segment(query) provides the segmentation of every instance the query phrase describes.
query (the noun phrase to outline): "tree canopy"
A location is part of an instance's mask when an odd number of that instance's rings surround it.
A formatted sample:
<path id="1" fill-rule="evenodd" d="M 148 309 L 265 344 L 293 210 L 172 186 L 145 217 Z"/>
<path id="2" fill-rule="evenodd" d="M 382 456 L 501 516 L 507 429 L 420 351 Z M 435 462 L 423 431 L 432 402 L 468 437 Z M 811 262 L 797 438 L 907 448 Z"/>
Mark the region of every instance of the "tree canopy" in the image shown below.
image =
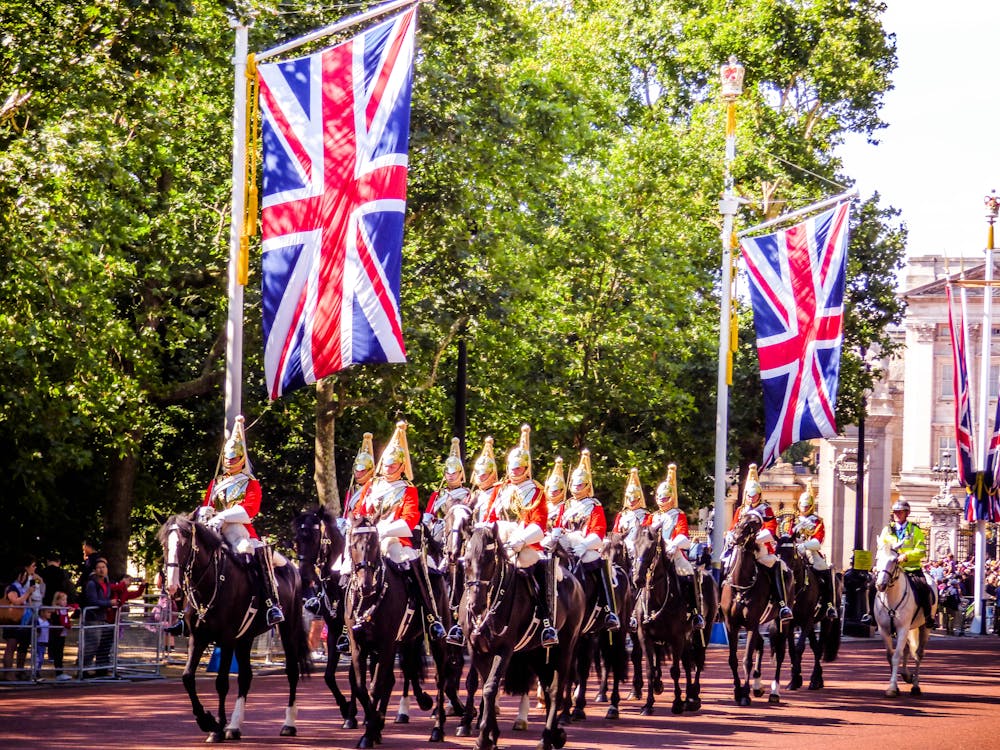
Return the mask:
<path id="1" fill-rule="evenodd" d="M 534 475 L 544 475 L 557 453 L 574 465 L 580 448 L 591 448 L 597 494 L 615 509 L 632 465 L 650 486 L 664 477 L 668 461 L 679 464 L 682 502 L 689 509 L 710 501 L 713 458 L 724 120 L 717 84 L 718 65 L 734 53 L 746 67 L 746 92 L 739 102 L 737 189 L 746 202 L 739 220 L 747 226 L 850 185 L 834 150 L 849 131 L 877 137 L 880 105 L 896 63 L 894 41 L 881 26 L 882 3 L 853 0 L 692 0 L 544 3 L 515 0 L 438 1 L 419 10 L 401 309 L 409 363 L 348 369 L 323 383 L 269 404 L 262 383 L 259 274 L 253 269 L 245 300 L 244 402 L 251 456 L 266 493 L 258 529 L 285 540 L 290 515 L 316 497 L 314 462 L 319 416 L 335 420 L 336 433 L 318 432 L 343 483 L 364 431 L 374 432 L 378 451 L 398 418 L 407 418 L 418 485 L 436 486 L 452 432 L 458 340 L 468 347 L 468 453 L 473 457 L 488 434 L 505 453 L 525 421 L 533 426 Z M 221 445 L 231 154 L 232 16 L 251 22 L 251 49 L 263 49 L 357 11 L 355 3 L 182 0 L 57 2 L 0 0 L 0 216 L 7 230 L 0 279 L 0 513 L 15 520 L 4 568 L 19 554 L 58 550 L 71 561 L 83 535 L 96 536 L 120 573 L 128 553 L 155 561 L 153 534 L 167 514 L 194 507 L 213 473 Z M 886 327 L 901 317 L 892 286 L 906 237 L 894 211 L 871 198 L 856 213 L 852 235 L 845 351 L 888 344 Z M 733 462 L 762 442 L 759 406 L 748 387 L 731 405 Z M 846 355 L 838 418 L 853 420 L 870 377 Z M 740 355 L 736 375 L 743 383 L 757 377 L 754 357 Z"/>

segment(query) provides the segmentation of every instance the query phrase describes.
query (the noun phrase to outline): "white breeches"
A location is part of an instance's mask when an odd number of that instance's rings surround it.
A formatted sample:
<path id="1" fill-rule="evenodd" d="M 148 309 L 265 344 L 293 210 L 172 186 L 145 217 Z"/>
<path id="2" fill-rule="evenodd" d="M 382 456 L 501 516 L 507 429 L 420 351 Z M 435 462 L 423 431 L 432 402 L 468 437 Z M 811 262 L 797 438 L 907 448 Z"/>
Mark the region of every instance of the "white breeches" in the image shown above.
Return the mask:
<path id="1" fill-rule="evenodd" d="M 239 554 L 253 554 L 256 549 L 265 546 L 265 543 L 258 539 L 251 538 L 244 524 L 238 523 L 224 523 L 220 533 L 232 549 Z M 288 563 L 288 559 L 272 548 L 271 553 L 273 567 L 282 567 Z"/>
<path id="2" fill-rule="evenodd" d="M 806 558 L 815 571 L 825 571 L 830 569 L 830 564 L 820 552 L 813 550 L 806 550 L 805 555 Z"/>
<path id="3" fill-rule="evenodd" d="M 386 537 L 380 541 L 382 554 L 394 562 L 399 564 L 413 560 L 419 557 L 420 553 L 412 547 L 405 546 L 401 544 L 398 537 Z"/>
<path id="4" fill-rule="evenodd" d="M 689 577 L 694 575 L 695 571 L 691 563 L 683 552 L 680 550 L 671 556 L 677 573 L 679 575 Z"/>
<path id="5" fill-rule="evenodd" d="M 756 560 L 768 568 L 772 568 L 779 558 L 768 550 L 766 544 L 758 543 L 756 551 Z"/>

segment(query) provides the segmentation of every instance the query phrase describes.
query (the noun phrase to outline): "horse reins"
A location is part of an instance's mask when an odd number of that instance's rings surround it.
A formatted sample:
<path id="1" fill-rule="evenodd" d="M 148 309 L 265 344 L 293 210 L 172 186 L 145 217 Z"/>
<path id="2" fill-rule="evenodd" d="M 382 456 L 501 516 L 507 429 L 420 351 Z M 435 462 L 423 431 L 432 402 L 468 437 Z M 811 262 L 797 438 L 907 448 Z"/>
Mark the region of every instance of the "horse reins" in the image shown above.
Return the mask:
<path id="1" fill-rule="evenodd" d="M 357 609 L 367 600 L 374 598 L 373 604 L 355 617 L 355 624 L 371 622 L 373 614 L 388 589 L 388 579 L 385 573 L 385 568 L 378 555 L 378 564 L 365 560 L 356 563 L 352 561 L 352 571 L 350 580 L 349 589 L 357 591 L 360 597 Z M 365 588 L 363 584 L 355 583 L 361 578 L 356 574 L 361 573 L 370 568 L 376 572 L 371 592 L 365 593 Z M 362 529 L 351 529 L 351 535 L 358 533 L 378 533 L 373 525 Z"/>
<path id="2" fill-rule="evenodd" d="M 662 534 L 657 533 L 657 541 L 654 550 L 653 558 L 646 570 L 645 580 L 640 595 L 644 602 L 644 608 L 648 608 L 653 591 L 653 574 L 661 557 L 664 553 Z M 663 602 L 656 612 L 648 615 L 643 619 L 647 623 L 651 623 L 657 620 L 665 611 L 671 600 L 671 584 L 664 568 L 664 574 L 666 589 Z"/>
<path id="3" fill-rule="evenodd" d="M 471 616 L 473 626 L 473 635 L 479 635 L 497 612 L 506 597 L 506 587 L 510 578 L 509 571 L 514 567 L 499 554 L 495 555 L 497 570 L 490 580 L 475 579 L 466 582 L 466 588 L 481 589 L 483 585 L 488 585 L 486 596 L 486 610 L 482 617 Z M 488 551 L 497 550 L 499 545 L 494 541 L 484 545 L 484 549 Z M 500 632 L 491 632 L 496 637 L 501 637 L 509 627 L 509 621 Z"/>
<path id="4" fill-rule="evenodd" d="M 192 606 L 197 615 L 196 627 L 203 622 L 207 614 L 211 609 L 219 593 L 220 583 L 225 581 L 224 564 L 220 565 L 220 558 L 225 558 L 220 547 L 212 553 L 211 562 L 211 568 L 206 568 L 197 581 L 192 581 L 194 564 L 200 549 L 198 544 L 196 528 L 192 523 L 191 530 L 190 552 L 184 565 L 181 580 L 181 585 L 187 600 Z M 212 593 L 207 603 L 203 604 L 199 602 L 196 593 L 202 582 L 211 571 L 214 578 L 214 585 Z M 170 531 L 180 533 L 180 524 L 175 523 Z M 179 563 L 168 563 L 165 567 L 182 567 Z"/>

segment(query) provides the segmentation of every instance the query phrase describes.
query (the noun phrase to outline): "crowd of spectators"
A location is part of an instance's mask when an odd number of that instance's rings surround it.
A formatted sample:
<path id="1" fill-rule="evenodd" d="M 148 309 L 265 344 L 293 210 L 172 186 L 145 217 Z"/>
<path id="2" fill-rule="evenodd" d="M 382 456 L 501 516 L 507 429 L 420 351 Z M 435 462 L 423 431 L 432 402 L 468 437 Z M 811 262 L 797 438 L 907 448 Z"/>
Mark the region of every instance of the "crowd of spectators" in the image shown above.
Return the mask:
<path id="1" fill-rule="evenodd" d="M 949 634 L 964 635 L 969 618 L 968 614 L 972 607 L 972 599 L 975 594 L 975 563 L 973 559 L 958 562 L 952 554 L 947 554 L 944 558 L 925 562 L 923 566 L 926 573 L 937 582 L 939 598 L 939 626 Z M 1000 561 L 994 559 L 986 560 L 984 573 L 985 581 L 985 599 L 991 604 L 996 601 L 998 585 L 1000 585 Z M 994 615 L 993 623 L 987 623 L 987 627 L 992 625 L 992 632 L 1000 635 L 1000 623 Z"/>

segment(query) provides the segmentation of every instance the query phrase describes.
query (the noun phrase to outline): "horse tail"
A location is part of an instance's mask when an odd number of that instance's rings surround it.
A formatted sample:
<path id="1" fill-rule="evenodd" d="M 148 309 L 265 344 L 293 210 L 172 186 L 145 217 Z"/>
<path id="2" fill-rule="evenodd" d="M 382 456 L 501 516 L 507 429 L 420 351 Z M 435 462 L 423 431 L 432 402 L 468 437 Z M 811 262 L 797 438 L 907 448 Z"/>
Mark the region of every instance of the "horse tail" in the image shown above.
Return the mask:
<path id="1" fill-rule="evenodd" d="M 525 650 L 512 654 L 504 679 L 504 692 L 508 695 L 520 695 L 527 694 L 531 689 L 535 673 L 531 665 L 531 660 L 527 658 Z"/>
<path id="2" fill-rule="evenodd" d="M 427 662 L 422 640 L 403 641 L 399 648 L 399 658 L 400 670 L 404 676 L 418 682 L 424 682 L 427 678 Z"/>
<path id="3" fill-rule="evenodd" d="M 835 620 L 824 620 L 822 624 L 820 633 L 822 642 L 822 662 L 832 662 L 836 660 L 838 655 L 841 642 L 841 622 L 839 619 Z"/>
<path id="4" fill-rule="evenodd" d="M 308 644 L 308 633 L 303 613 L 303 605 L 298 570 L 293 570 L 287 577 L 291 587 L 292 594 L 291 598 L 292 606 L 284 607 L 285 615 L 285 621 L 279 624 L 278 628 L 286 658 L 286 664 L 293 662 L 297 664 L 300 676 L 306 677 L 313 673 L 313 665 L 311 657 L 311 650 Z"/>

